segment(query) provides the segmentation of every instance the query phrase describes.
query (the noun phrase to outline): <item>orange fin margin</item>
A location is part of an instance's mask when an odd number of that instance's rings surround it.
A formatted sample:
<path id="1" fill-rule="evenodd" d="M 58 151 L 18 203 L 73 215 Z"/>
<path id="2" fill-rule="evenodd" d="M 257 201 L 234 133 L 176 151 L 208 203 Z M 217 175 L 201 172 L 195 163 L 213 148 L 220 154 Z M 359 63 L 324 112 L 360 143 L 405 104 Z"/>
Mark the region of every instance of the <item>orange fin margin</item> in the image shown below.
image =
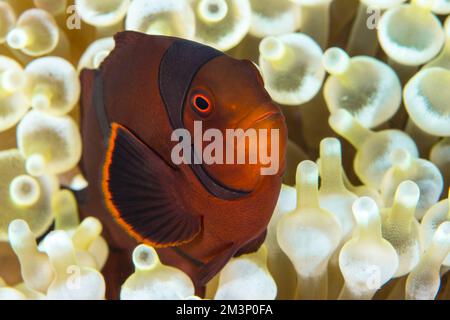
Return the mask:
<path id="1" fill-rule="evenodd" d="M 190 214 L 180 200 L 180 188 L 175 187 L 183 182 L 177 177 L 175 172 L 152 150 L 125 128 L 117 123 L 113 123 L 102 172 L 102 188 L 105 198 L 105 205 L 120 225 L 136 240 L 150 245 L 157 248 L 173 246 L 177 246 L 191 241 L 200 233 L 202 226 L 202 217 Z"/>

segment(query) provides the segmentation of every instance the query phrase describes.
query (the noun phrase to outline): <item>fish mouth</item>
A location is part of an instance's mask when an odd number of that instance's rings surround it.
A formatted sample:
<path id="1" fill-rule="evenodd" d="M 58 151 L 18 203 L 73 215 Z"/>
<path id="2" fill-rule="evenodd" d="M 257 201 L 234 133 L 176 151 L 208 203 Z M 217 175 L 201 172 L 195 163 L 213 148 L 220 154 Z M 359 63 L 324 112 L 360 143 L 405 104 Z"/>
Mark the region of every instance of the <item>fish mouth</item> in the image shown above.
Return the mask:
<path id="1" fill-rule="evenodd" d="M 277 120 L 277 119 L 281 120 L 283 117 L 282 113 L 276 110 L 272 110 L 274 111 L 268 111 L 256 117 L 247 117 L 241 123 L 242 126 L 239 126 L 235 129 L 241 128 L 245 131 L 246 130 L 254 127 L 259 123 L 264 122 L 268 120 Z"/>
<path id="2" fill-rule="evenodd" d="M 265 121 L 266 120 L 278 117 L 281 117 L 281 113 L 277 111 L 270 111 L 265 113 L 259 117 L 258 117 L 254 120 L 253 120 L 252 124 L 254 124 Z"/>

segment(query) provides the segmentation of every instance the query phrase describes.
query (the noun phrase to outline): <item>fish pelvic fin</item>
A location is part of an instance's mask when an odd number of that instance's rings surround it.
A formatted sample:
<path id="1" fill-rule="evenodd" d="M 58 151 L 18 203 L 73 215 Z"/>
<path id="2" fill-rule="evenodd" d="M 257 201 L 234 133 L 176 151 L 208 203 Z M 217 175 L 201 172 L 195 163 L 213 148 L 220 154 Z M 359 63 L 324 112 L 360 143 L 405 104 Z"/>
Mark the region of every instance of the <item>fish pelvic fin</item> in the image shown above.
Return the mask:
<path id="1" fill-rule="evenodd" d="M 201 268 L 197 275 L 197 280 L 196 285 L 200 284 L 201 285 L 206 285 L 215 275 L 219 273 L 228 262 L 236 253 L 236 248 L 234 243 L 228 243 L 224 249 L 218 254 L 201 267 Z"/>
<path id="2" fill-rule="evenodd" d="M 252 253 L 258 251 L 264 242 L 266 238 L 267 233 L 267 229 L 266 228 L 263 232 L 254 239 L 250 241 L 240 248 L 236 254 L 235 253 L 234 257 L 238 257 L 242 255 Z"/>

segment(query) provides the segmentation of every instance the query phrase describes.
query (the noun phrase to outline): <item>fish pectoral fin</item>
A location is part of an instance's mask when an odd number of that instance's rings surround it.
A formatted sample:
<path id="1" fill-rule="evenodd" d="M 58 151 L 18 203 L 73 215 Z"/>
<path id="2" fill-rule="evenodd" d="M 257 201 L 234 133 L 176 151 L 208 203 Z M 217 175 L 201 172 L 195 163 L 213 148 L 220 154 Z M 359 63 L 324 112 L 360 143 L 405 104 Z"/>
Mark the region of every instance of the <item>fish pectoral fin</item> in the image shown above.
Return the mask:
<path id="1" fill-rule="evenodd" d="M 170 167 L 160 156 L 127 129 L 119 124 L 113 122 L 107 151 L 103 168 L 102 185 L 107 207 L 120 224 L 135 238 L 139 241 L 157 247 L 177 246 L 190 241 L 202 230 L 202 217 L 191 214 L 186 208 L 182 199 L 181 190 L 177 188 L 182 180 L 179 172 Z"/>

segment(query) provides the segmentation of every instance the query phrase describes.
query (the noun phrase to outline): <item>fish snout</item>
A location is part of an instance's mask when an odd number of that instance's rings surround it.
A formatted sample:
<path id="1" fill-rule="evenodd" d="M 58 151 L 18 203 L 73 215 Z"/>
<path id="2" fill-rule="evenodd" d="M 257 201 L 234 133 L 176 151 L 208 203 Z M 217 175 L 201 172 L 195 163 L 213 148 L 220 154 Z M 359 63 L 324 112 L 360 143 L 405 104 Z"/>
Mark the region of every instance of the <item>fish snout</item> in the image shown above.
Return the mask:
<path id="1" fill-rule="evenodd" d="M 237 129 L 243 129 L 249 136 L 253 135 L 248 134 L 248 130 L 256 130 L 256 141 L 248 141 L 248 143 L 256 143 L 258 155 L 262 152 L 268 156 L 271 155 L 271 161 L 276 161 L 279 165 L 279 169 L 278 174 L 283 174 L 285 167 L 285 157 L 287 141 L 287 128 L 284 116 L 278 105 L 271 103 L 266 103 L 257 107 L 238 124 Z M 268 165 L 258 162 L 258 167 Z M 277 153 L 273 153 L 276 149 Z M 250 146 L 247 147 L 251 150 Z M 275 156 L 278 159 L 274 159 Z"/>

